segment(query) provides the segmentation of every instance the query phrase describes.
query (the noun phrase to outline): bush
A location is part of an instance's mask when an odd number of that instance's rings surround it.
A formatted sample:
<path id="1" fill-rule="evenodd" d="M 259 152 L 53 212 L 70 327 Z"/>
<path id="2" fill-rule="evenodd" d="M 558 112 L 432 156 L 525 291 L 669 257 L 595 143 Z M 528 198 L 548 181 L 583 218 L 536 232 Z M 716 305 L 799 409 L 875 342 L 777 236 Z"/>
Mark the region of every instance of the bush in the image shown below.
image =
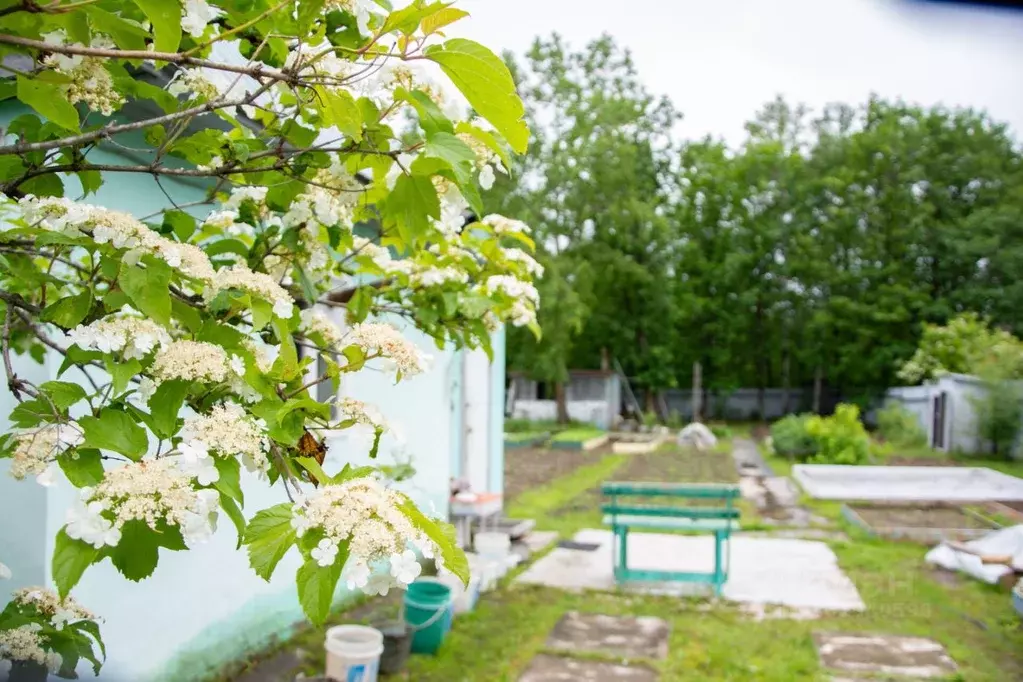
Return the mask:
<path id="1" fill-rule="evenodd" d="M 770 430 L 774 451 L 782 455 L 799 459 L 807 459 L 817 453 L 817 444 L 807 431 L 807 423 L 811 415 L 789 415 L 773 423 Z"/>
<path id="2" fill-rule="evenodd" d="M 897 445 L 918 447 L 926 445 L 927 441 L 926 433 L 915 415 L 898 402 L 891 402 L 877 413 L 878 427 L 878 433 L 885 441 Z"/>
<path id="3" fill-rule="evenodd" d="M 849 404 L 839 404 L 833 416 L 825 418 L 814 415 L 806 421 L 806 432 L 816 442 L 817 452 L 810 460 L 815 463 L 832 464 L 860 464 L 869 460 L 869 437 L 859 418 L 859 407 Z"/>
<path id="4" fill-rule="evenodd" d="M 708 426 L 716 438 L 720 440 L 732 438 L 732 431 L 730 427 L 724 424 L 709 424 Z"/>
<path id="5" fill-rule="evenodd" d="M 1012 459 L 1023 416 L 1023 398 L 1018 382 L 994 379 L 985 381 L 985 392 L 983 396 L 972 400 L 977 420 L 977 435 L 986 442 L 991 454 L 998 458 Z"/>

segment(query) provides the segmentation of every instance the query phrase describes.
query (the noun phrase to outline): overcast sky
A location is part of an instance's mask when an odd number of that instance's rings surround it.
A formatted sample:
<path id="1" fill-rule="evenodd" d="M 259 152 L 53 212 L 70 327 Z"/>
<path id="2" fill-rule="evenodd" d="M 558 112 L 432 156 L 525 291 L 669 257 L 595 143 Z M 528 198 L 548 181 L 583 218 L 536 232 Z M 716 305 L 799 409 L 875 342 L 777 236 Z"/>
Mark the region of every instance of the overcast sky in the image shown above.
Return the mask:
<path id="1" fill-rule="evenodd" d="M 458 32 L 498 51 L 509 49 L 521 55 L 536 35 L 559 31 L 575 48 L 606 31 L 632 51 L 640 74 L 652 92 L 668 95 L 685 116 L 677 131 L 684 137 L 698 137 L 710 133 L 737 144 L 743 137 L 743 124 L 761 104 L 780 93 L 792 102 L 802 101 L 817 110 L 828 101 L 863 102 L 871 91 L 923 104 L 939 103 L 985 108 L 998 120 L 1009 122 L 1017 140 L 1023 139 L 1023 12 L 897 0 L 463 0 L 457 5 L 473 14 L 458 24 Z"/>

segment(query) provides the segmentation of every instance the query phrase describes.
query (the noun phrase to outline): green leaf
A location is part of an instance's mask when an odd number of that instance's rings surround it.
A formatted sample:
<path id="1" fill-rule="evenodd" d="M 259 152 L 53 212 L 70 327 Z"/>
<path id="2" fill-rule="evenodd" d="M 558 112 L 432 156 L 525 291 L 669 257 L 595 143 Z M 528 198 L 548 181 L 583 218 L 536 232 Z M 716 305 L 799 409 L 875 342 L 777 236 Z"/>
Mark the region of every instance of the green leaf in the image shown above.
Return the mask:
<path id="1" fill-rule="evenodd" d="M 299 600 L 305 613 L 315 625 L 320 625 L 325 621 L 329 613 L 337 583 L 340 578 L 343 566 L 348 557 L 348 541 L 339 544 L 338 556 L 332 565 L 325 567 L 321 567 L 313 560 L 307 560 L 299 569 L 296 575 L 296 580 Z"/>
<path id="2" fill-rule="evenodd" d="M 180 241 L 184 242 L 188 240 L 196 230 L 196 219 L 189 214 L 179 210 L 166 211 L 163 215 L 163 222 L 162 224 L 165 229 L 169 228 Z"/>
<path id="3" fill-rule="evenodd" d="M 74 451 L 61 454 L 57 459 L 58 463 L 68 480 L 77 488 L 94 486 L 101 482 L 104 476 L 104 470 L 100 451 L 93 448 L 79 448 Z"/>
<path id="4" fill-rule="evenodd" d="M 101 551 L 80 540 L 71 539 L 63 528 L 57 533 L 51 562 L 52 578 L 62 598 L 66 597 L 78 582 L 86 569 L 101 558 Z"/>
<path id="5" fill-rule="evenodd" d="M 172 300 L 172 313 L 175 318 L 181 321 L 190 332 L 195 333 L 201 329 L 203 322 L 201 315 L 195 308 L 176 298 Z"/>
<path id="6" fill-rule="evenodd" d="M 146 452 L 148 445 L 147 432 L 125 413 L 108 407 L 100 411 L 98 417 L 88 416 L 82 417 L 78 421 L 85 434 L 84 441 L 81 446 L 113 451 L 127 456 L 137 462 Z"/>
<path id="7" fill-rule="evenodd" d="M 56 421 L 59 417 L 45 400 L 37 399 L 25 400 L 16 406 L 9 415 L 9 420 L 16 426 L 22 428 L 26 428 L 35 426 L 44 421 L 49 422 Z"/>
<path id="8" fill-rule="evenodd" d="M 102 185 L 103 181 L 99 171 L 91 170 L 84 170 L 76 173 L 83 190 L 83 195 L 95 194 Z"/>
<path id="9" fill-rule="evenodd" d="M 313 457 L 299 457 L 295 460 L 304 468 L 305 468 L 316 482 L 322 485 L 328 484 L 332 481 L 331 477 L 326 474 L 318 462 Z"/>
<path id="10" fill-rule="evenodd" d="M 86 290 L 77 295 L 63 298 L 48 306 L 41 312 L 41 319 L 58 325 L 66 329 L 70 329 L 81 323 L 91 310 L 93 303 L 93 296 L 91 290 Z"/>
<path id="11" fill-rule="evenodd" d="M 292 523 L 292 503 L 282 503 L 256 513 L 247 525 L 244 542 L 248 547 L 250 564 L 257 574 L 265 580 L 269 581 L 277 564 L 295 543 L 297 539 Z"/>
<path id="12" fill-rule="evenodd" d="M 294 377 L 298 370 L 298 358 L 295 344 L 286 320 L 274 317 L 273 326 L 280 342 L 280 350 L 274 365 L 275 370 L 279 369 L 280 376 L 286 381 Z"/>
<path id="13" fill-rule="evenodd" d="M 86 391 L 79 385 L 68 382 L 56 381 L 49 381 L 40 385 L 40 389 L 44 392 L 51 402 L 59 408 L 64 409 L 87 397 Z"/>
<path id="14" fill-rule="evenodd" d="M 270 303 L 260 298 L 254 298 L 251 300 L 252 322 L 253 330 L 256 331 L 262 330 L 273 319 L 272 308 Z"/>
<path id="15" fill-rule="evenodd" d="M 357 142 L 362 140 L 362 136 L 364 122 L 361 111 L 353 97 L 346 90 L 342 89 L 331 90 L 323 89 L 321 91 L 324 98 L 325 109 L 329 116 L 329 123 Z"/>
<path id="16" fill-rule="evenodd" d="M 420 27 L 423 33 L 427 35 L 434 33 L 443 27 L 451 24 L 469 15 L 469 12 L 459 9 L 451 7 L 446 7 L 439 10 L 422 20 Z"/>
<path id="17" fill-rule="evenodd" d="M 238 541 L 235 549 L 241 548 L 246 530 L 246 524 L 244 516 L 235 500 L 221 492 L 219 498 L 221 507 L 235 526 L 238 534 Z"/>
<path id="18" fill-rule="evenodd" d="M 119 285 L 132 301 L 137 309 L 162 325 L 169 327 L 172 307 L 169 288 L 172 272 L 170 267 L 154 259 L 148 259 L 147 267 L 143 268 L 122 262 L 118 277 Z"/>
<path id="19" fill-rule="evenodd" d="M 396 224 L 401 238 L 407 242 L 413 242 L 429 228 L 429 218 L 439 219 L 440 205 L 431 177 L 407 175 L 401 174 L 397 180 L 393 190 L 384 201 L 382 206 L 385 216 L 391 224 Z"/>
<path id="20" fill-rule="evenodd" d="M 415 33 L 424 18 L 435 14 L 445 8 L 446 4 L 439 2 L 432 3 L 428 5 L 421 0 L 416 0 L 404 8 L 391 12 L 386 19 L 380 33 L 385 34 L 397 31 L 409 36 Z"/>
<path id="21" fill-rule="evenodd" d="M 59 85 L 17 75 L 17 96 L 19 100 L 33 109 L 46 119 L 66 129 L 76 132 L 80 132 L 78 113 L 74 107 L 68 100 L 65 89 Z"/>
<path id="22" fill-rule="evenodd" d="M 191 386 L 190 382 L 183 380 L 172 380 L 162 382 L 157 388 L 148 402 L 154 431 L 159 438 L 169 438 L 177 432 L 177 425 L 178 415 Z"/>
<path id="23" fill-rule="evenodd" d="M 240 482 L 240 462 L 235 456 L 223 457 L 214 456 L 214 463 L 219 475 L 218 480 L 213 484 L 214 488 L 224 495 L 228 496 L 240 504 L 245 504 Z M 209 444 L 211 448 L 215 448 L 217 444 Z"/>
<path id="24" fill-rule="evenodd" d="M 132 378 L 139 374 L 142 370 L 142 366 L 139 360 L 133 359 L 122 362 L 117 362 L 107 356 L 105 363 L 106 368 L 112 379 L 113 391 L 115 395 L 122 393 L 127 387 Z"/>
<path id="25" fill-rule="evenodd" d="M 137 582 L 152 575 L 158 563 L 158 551 L 160 544 L 160 539 L 157 533 L 148 527 L 144 521 L 138 520 L 131 520 L 124 523 L 121 530 L 121 537 L 116 547 L 110 550 L 111 560 L 120 573 L 127 579 Z"/>
<path id="26" fill-rule="evenodd" d="M 464 553 L 457 545 L 454 528 L 449 524 L 432 520 L 425 516 L 408 497 L 403 495 L 404 499 L 402 503 L 398 505 L 399 510 L 407 517 L 414 527 L 426 534 L 435 544 L 439 550 L 445 568 L 461 579 L 464 584 L 468 585 L 469 575 L 469 565 Z"/>
<path id="27" fill-rule="evenodd" d="M 437 63 L 478 113 L 488 120 L 504 137 L 516 152 L 525 153 L 528 143 L 529 131 L 524 121 L 525 109 L 516 91 L 512 76 L 503 61 L 487 48 L 471 40 L 454 38 L 442 44 L 429 47 L 424 52 L 425 57 Z"/>
<path id="28" fill-rule="evenodd" d="M 106 652 L 105 645 L 101 636 L 98 624 L 94 621 L 87 620 L 83 620 L 72 623 L 72 627 L 82 630 L 90 635 L 95 641 L 99 647 L 104 659 L 106 656 Z M 98 669 L 96 673 L 98 676 Z"/>
<path id="29" fill-rule="evenodd" d="M 417 90 L 410 92 L 401 87 L 395 90 L 395 99 L 407 101 L 416 109 L 420 124 L 429 139 L 438 132 L 453 133 L 454 129 L 452 122 L 446 117 L 434 101 L 424 92 Z"/>
<path id="30" fill-rule="evenodd" d="M 150 34 L 136 24 L 128 21 L 95 5 L 89 5 L 83 9 L 90 17 L 92 25 L 97 32 L 109 35 L 119 48 L 129 50 L 141 50 L 146 48 L 146 39 Z"/>
<path id="31" fill-rule="evenodd" d="M 181 3 L 177 0 L 133 0 L 140 7 L 152 24 L 156 50 L 162 52 L 176 52 L 181 41 Z"/>

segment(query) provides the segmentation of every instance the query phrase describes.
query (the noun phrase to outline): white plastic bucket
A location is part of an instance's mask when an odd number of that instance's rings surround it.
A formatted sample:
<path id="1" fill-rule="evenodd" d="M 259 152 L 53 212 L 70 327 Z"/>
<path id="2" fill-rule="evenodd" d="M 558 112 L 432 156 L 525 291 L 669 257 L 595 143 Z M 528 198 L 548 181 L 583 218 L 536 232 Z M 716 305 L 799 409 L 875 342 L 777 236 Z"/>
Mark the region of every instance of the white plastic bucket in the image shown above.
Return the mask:
<path id="1" fill-rule="evenodd" d="M 511 542 L 509 534 L 497 532 L 478 532 L 474 538 L 474 547 L 476 552 L 485 558 L 499 560 L 503 561 L 510 552 Z"/>
<path id="2" fill-rule="evenodd" d="M 452 576 L 454 582 L 445 580 L 452 586 L 454 597 L 454 610 L 455 614 L 465 613 L 472 610 L 478 597 L 480 590 L 481 577 L 479 573 L 471 573 L 467 586 L 462 584 L 459 578 Z"/>
<path id="3" fill-rule="evenodd" d="M 341 625 L 329 628 L 326 633 L 325 648 L 327 653 L 326 662 L 326 676 L 338 682 L 377 682 L 380 655 L 383 651 L 383 634 L 374 628 L 357 625 Z"/>

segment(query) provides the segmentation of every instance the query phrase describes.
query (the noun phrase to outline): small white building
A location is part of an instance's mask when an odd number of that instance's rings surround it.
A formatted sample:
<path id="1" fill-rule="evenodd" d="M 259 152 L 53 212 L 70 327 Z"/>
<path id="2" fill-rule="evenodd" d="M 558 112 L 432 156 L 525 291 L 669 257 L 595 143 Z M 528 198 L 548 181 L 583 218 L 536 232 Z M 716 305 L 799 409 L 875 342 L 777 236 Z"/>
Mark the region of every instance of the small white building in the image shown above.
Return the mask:
<path id="1" fill-rule="evenodd" d="M 985 398 L 986 390 L 983 380 L 971 375 L 949 373 L 929 383 L 919 386 L 890 388 L 886 394 L 886 400 L 898 402 L 915 415 L 927 435 L 927 442 L 933 448 L 944 452 L 983 453 L 988 452 L 988 444 L 980 433 L 977 414 L 977 404 Z"/>

